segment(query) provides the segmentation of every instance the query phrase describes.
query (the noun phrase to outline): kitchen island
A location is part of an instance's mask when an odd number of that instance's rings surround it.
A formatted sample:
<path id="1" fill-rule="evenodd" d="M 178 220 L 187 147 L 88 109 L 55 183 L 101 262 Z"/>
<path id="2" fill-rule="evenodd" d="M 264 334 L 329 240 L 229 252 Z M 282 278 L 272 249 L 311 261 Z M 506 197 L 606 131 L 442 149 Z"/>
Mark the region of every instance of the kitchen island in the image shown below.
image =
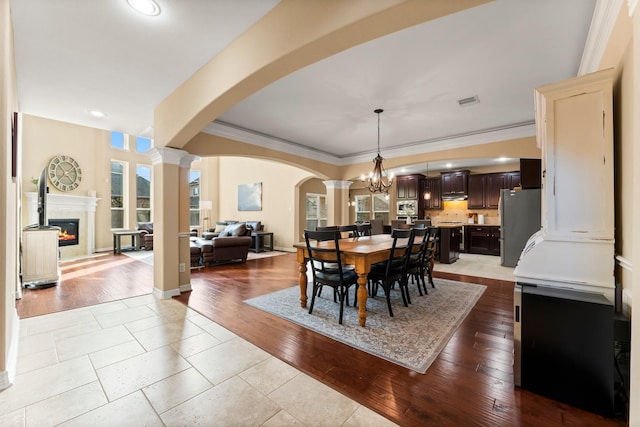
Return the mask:
<path id="1" fill-rule="evenodd" d="M 461 244 L 463 223 L 459 222 L 441 222 L 436 225 L 439 229 L 438 233 L 439 241 L 438 256 L 437 258 L 440 263 L 447 264 L 451 264 L 457 261 L 459 258 Z"/>

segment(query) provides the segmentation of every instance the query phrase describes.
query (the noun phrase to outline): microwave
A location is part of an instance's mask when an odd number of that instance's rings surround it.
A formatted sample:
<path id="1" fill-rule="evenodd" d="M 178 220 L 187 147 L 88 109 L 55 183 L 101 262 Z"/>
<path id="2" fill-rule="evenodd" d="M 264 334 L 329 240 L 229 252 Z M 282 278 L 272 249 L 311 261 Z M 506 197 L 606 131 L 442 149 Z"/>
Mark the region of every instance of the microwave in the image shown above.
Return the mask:
<path id="1" fill-rule="evenodd" d="M 413 216 L 417 215 L 417 201 L 413 200 L 409 200 L 407 201 L 397 201 L 397 216 Z"/>

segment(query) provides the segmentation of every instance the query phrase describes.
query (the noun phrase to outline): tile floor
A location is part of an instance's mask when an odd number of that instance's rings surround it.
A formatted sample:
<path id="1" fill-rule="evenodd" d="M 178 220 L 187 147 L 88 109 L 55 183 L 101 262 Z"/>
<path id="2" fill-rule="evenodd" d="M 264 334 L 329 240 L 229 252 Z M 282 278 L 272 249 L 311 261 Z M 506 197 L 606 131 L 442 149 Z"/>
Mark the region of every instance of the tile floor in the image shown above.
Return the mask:
<path id="1" fill-rule="evenodd" d="M 170 300 L 156 300 L 151 294 L 84 308 L 20 320 L 19 356 L 15 384 L 0 393 L 0 426 L 7 426 L 176 426 L 209 426 L 216 425 L 249 426 L 391 426 L 395 424 L 288 365 L 178 302 Z"/>

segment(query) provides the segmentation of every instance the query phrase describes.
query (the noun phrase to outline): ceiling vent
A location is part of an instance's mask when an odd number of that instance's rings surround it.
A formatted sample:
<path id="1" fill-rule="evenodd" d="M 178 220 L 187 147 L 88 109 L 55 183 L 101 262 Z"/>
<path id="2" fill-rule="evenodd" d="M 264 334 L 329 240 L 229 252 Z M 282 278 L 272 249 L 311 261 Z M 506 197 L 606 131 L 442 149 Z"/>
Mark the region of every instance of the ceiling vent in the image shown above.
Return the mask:
<path id="1" fill-rule="evenodd" d="M 459 105 L 459 106 L 464 107 L 476 104 L 480 103 L 479 102 L 477 95 L 474 95 L 474 96 L 461 99 L 457 101 Z"/>

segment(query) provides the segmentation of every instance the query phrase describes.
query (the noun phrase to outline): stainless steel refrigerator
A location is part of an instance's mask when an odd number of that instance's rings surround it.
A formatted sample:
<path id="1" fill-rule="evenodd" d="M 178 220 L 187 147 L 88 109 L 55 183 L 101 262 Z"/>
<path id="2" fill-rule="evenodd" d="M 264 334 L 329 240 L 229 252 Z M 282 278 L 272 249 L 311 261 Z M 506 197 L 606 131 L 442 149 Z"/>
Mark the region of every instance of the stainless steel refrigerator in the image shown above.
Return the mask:
<path id="1" fill-rule="evenodd" d="M 525 190 L 501 190 L 499 208 L 501 237 L 500 239 L 501 266 L 515 267 L 522 252 L 530 236 L 541 229 L 541 193 L 540 189 L 527 189 Z"/>

